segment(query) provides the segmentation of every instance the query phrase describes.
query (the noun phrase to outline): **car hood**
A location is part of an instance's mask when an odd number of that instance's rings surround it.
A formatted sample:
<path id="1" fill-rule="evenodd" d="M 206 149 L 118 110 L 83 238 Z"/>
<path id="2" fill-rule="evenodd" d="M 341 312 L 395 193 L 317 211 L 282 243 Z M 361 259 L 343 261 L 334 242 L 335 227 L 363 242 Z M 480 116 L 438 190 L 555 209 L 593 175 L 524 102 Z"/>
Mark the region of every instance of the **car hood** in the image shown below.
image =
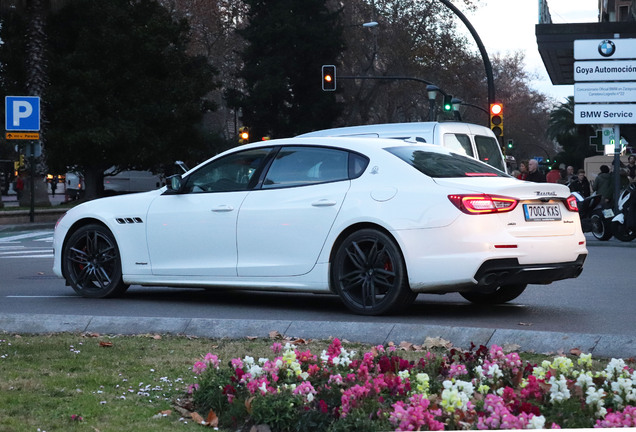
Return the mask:
<path id="1" fill-rule="evenodd" d="M 537 183 L 518 180 L 513 178 L 489 177 L 471 177 L 469 178 L 435 178 L 434 181 L 439 185 L 447 188 L 455 193 L 466 193 L 466 192 L 494 194 L 508 196 L 520 199 L 561 198 L 566 198 L 571 194 L 569 188 L 564 185 L 556 183 Z"/>
<path id="2" fill-rule="evenodd" d="M 126 213 L 141 213 L 145 214 L 151 202 L 165 191 L 165 187 L 159 189 L 147 192 L 135 193 L 102 198 L 97 199 L 83 203 L 71 209 L 67 212 L 67 216 L 73 217 L 73 216 L 102 215 L 114 215 Z"/>

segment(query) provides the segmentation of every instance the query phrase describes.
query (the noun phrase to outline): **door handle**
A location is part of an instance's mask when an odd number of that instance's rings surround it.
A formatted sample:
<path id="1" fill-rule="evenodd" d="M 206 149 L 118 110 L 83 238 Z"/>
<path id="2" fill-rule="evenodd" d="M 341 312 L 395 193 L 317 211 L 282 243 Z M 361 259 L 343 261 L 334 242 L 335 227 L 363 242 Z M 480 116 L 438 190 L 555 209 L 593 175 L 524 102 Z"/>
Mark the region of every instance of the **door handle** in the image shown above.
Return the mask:
<path id="1" fill-rule="evenodd" d="M 231 206 L 229 205 L 220 205 L 210 210 L 213 212 L 229 212 L 234 210 L 235 209 Z"/>
<path id="2" fill-rule="evenodd" d="M 336 205 L 336 201 L 334 201 L 326 199 L 322 199 L 312 203 L 312 206 L 317 207 L 327 207 Z"/>

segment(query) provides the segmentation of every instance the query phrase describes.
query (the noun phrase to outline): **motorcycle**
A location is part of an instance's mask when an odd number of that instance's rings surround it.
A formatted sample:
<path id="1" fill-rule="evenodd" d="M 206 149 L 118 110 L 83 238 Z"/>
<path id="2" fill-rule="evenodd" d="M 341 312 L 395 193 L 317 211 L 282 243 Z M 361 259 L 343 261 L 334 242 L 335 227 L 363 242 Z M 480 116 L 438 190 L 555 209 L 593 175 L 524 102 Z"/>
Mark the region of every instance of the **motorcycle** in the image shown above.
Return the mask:
<path id="1" fill-rule="evenodd" d="M 632 183 L 622 190 L 619 195 L 617 203 L 617 213 L 612 220 L 612 231 L 614 236 L 620 241 L 627 242 L 632 241 L 636 236 L 636 183 Z"/>
<path id="2" fill-rule="evenodd" d="M 602 196 L 594 193 L 585 199 L 579 192 L 572 192 L 576 199 L 583 232 L 591 232 L 596 239 L 603 241 L 609 240 L 613 234 L 611 227 L 611 219 L 614 215 L 612 209 L 604 209 L 602 205 Z"/>

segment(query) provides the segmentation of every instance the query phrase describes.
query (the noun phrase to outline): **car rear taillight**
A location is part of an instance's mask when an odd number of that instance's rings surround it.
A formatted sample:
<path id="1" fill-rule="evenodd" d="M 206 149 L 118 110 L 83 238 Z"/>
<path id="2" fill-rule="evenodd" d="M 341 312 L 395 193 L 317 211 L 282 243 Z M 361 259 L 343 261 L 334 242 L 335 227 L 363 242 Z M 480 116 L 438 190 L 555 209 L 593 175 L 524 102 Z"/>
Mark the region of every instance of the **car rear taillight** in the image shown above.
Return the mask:
<path id="1" fill-rule="evenodd" d="M 448 198 L 459 210 L 467 214 L 479 214 L 502 213 L 511 211 L 519 204 L 517 199 L 501 196 L 484 194 L 474 195 L 461 195 L 449 195 Z"/>
<path id="2" fill-rule="evenodd" d="M 574 212 L 578 212 L 578 205 L 576 197 L 574 195 L 570 195 L 566 200 L 566 206 L 568 210 Z"/>

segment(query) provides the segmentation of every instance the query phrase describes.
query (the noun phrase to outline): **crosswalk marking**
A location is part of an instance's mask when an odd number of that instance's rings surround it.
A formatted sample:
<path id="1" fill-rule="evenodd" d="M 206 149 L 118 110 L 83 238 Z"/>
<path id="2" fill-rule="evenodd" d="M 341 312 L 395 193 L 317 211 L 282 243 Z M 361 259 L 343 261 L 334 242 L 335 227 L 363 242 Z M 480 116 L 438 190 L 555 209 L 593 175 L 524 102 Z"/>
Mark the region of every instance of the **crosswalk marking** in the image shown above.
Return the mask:
<path id="1" fill-rule="evenodd" d="M 39 242 L 39 244 L 53 243 L 53 236 L 52 231 L 34 231 L 32 232 L 26 232 L 0 237 L 0 259 L 30 259 L 37 258 L 42 259 L 44 258 L 49 259 L 54 257 L 53 251 L 52 247 L 40 246 L 27 247 L 22 244 L 26 241 Z"/>

